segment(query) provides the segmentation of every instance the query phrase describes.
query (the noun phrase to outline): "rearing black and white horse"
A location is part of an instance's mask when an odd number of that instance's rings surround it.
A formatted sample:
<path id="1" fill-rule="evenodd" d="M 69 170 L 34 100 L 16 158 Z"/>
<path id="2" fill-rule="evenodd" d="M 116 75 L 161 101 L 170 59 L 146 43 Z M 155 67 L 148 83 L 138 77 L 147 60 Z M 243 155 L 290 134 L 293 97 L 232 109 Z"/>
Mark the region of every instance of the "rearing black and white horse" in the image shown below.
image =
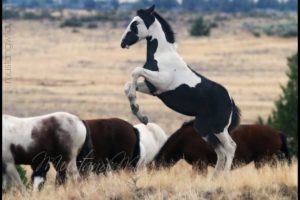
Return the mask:
<path id="1" fill-rule="evenodd" d="M 122 37 L 121 44 L 121 48 L 128 48 L 139 41 L 146 39 L 147 43 L 147 60 L 143 67 L 136 67 L 132 73 L 132 82 L 126 83 L 124 90 L 130 102 L 132 111 L 138 118 L 142 122 L 147 124 L 148 119 L 140 113 L 138 105 L 136 102 L 136 91 L 156 96 L 160 99 L 170 108 L 182 114 L 191 116 L 195 116 L 194 128 L 204 139 L 207 142 L 213 146 L 218 158 L 213 178 L 217 175 L 220 170 L 230 171 L 233 157 L 236 149 L 236 145 L 229 134 L 239 123 L 240 113 L 238 108 L 226 89 L 222 86 L 193 71 L 185 62 L 176 51 L 175 40 L 174 34 L 170 26 L 159 14 L 154 11 L 154 5 L 148 9 L 142 9 L 137 11 L 137 15 L 131 21 Z M 143 77 L 145 81 L 138 81 L 138 77 Z"/>

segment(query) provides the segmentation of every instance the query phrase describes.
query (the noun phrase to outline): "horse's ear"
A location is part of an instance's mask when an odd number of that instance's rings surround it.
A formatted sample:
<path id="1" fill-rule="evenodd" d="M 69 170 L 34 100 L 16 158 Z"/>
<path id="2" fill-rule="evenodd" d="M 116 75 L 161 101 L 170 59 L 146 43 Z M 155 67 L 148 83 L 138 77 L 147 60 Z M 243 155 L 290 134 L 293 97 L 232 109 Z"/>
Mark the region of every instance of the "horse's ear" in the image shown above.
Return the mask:
<path id="1" fill-rule="evenodd" d="M 155 9 L 155 5 L 154 4 L 149 8 L 146 10 L 151 14 L 153 14 Z"/>

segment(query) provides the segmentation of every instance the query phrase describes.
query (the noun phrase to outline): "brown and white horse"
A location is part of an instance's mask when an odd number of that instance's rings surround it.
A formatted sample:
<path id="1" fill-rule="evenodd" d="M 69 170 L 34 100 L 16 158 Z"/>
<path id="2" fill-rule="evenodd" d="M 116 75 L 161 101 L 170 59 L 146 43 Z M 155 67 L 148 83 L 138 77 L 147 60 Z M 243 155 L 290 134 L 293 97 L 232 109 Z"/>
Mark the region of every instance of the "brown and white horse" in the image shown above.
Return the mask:
<path id="1" fill-rule="evenodd" d="M 254 161 L 256 167 L 260 167 L 264 161 L 271 161 L 274 155 L 278 155 L 278 153 L 282 152 L 290 163 L 290 158 L 285 135 L 267 126 L 261 125 L 240 125 L 230 134 L 237 145 L 235 156 L 233 162 L 235 167 L 242 163 L 247 164 Z M 183 159 L 201 171 L 206 172 L 208 166 L 214 166 L 217 160 L 217 157 L 212 147 L 205 142 L 196 132 L 193 127 L 193 121 L 186 123 L 184 125 L 173 134 L 172 134 L 156 156 L 154 162 L 156 167 L 165 166 L 165 167 L 174 165 L 178 160 Z"/>
<path id="2" fill-rule="evenodd" d="M 154 123 L 149 123 L 146 125 L 141 123 L 134 126 L 139 131 L 140 143 L 140 156 L 139 160 L 137 164 L 137 167 L 144 167 L 148 165 L 154 158 L 164 144 L 167 140 L 168 137 L 164 131 L 161 127 Z"/>
<path id="3" fill-rule="evenodd" d="M 73 178 L 77 178 L 79 174 L 76 165 L 76 158 L 82 146 L 83 146 L 86 135 L 86 128 L 82 121 L 77 116 L 64 112 L 58 112 L 41 116 L 26 118 L 20 118 L 8 115 L 3 115 L 2 118 L 3 125 L 2 130 L 2 166 L 3 188 L 5 190 L 12 186 L 15 186 L 24 191 L 24 186 L 21 181 L 15 165 L 31 165 L 34 170 L 41 167 L 41 163 L 44 163 L 44 166 L 49 167 L 48 161 L 52 162 L 58 174 L 62 173 L 66 173 Z M 57 179 L 57 183 L 61 183 L 65 180 Z"/>

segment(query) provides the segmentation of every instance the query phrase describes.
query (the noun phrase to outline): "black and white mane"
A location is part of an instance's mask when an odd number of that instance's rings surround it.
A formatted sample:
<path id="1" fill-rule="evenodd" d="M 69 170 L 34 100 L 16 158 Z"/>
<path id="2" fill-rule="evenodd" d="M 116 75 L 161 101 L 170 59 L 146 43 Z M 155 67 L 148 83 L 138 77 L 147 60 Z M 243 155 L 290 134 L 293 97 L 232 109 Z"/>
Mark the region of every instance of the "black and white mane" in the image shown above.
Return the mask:
<path id="1" fill-rule="evenodd" d="M 164 19 L 156 12 L 154 12 L 154 15 L 157 20 L 158 20 L 162 27 L 165 34 L 166 38 L 169 43 L 174 43 L 176 42 L 175 38 L 175 34 L 168 22 Z"/>

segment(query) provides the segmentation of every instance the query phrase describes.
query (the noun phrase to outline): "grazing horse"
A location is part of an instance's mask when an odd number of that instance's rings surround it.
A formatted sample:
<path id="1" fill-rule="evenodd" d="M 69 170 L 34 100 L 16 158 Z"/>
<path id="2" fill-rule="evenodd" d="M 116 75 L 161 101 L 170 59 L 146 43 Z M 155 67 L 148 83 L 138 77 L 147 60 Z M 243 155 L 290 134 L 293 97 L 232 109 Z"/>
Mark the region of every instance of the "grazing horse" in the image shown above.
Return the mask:
<path id="1" fill-rule="evenodd" d="M 235 167 L 241 164 L 247 164 L 254 161 L 256 167 L 260 167 L 265 161 L 271 161 L 274 155 L 279 155 L 279 153 L 283 153 L 290 164 L 291 161 L 286 141 L 285 135 L 267 126 L 261 125 L 240 125 L 231 133 L 232 139 L 236 142 L 237 146 L 236 152 L 233 161 Z M 202 171 L 206 172 L 209 165 L 213 166 L 217 159 L 212 147 L 206 144 L 206 142 L 197 134 L 193 128 L 194 120 L 185 124 L 173 134 L 172 134 L 156 156 L 154 160 L 154 165 L 157 167 L 163 166 L 167 167 L 175 164 L 178 160 L 183 159 L 193 166 L 193 167 Z"/>
<path id="2" fill-rule="evenodd" d="M 147 124 L 148 118 L 142 115 L 136 102 L 136 91 L 156 96 L 167 106 L 175 111 L 188 116 L 195 116 L 195 120 L 194 127 L 197 133 L 208 143 L 213 146 L 218 158 L 213 178 L 222 170 L 229 171 L 231 166 L 235 151 L 236 145 L 229 133 L 239 124 L 240 118 L 239 108 L 235 104 L 228 92 L 223 86 L 197 73 L 188 66 L 176 51 L 174 34 L 170 26 L 154 9 L 154 5 L 148 9 L 137 10 L 137 16 L 134 17 L 123 34 L 121 41 L 121 48 L 128 48 L 141 40 L 146 39 L 147 43 L 147 58 L 143 67 L 136 67 L 132 73 L 132 81 L 125 84 L 124 91 L 129 100 L 132 111 L 142 123 Z M 139 77 L 143 77 L 145 81 L 138 81 Z"/>
<path id="3" fill-rule="evenodd" d="M 154 123 L 148 123 L 147 125 L 141 124 L 135 125 L 134 127 L 139 131 L 140 145 L 140 156 L 139 160 L 137 164 L 137 167 L 141 167 L 146 166 L 153 160 L 155 156 L 159 151 L 166 141 L 168 137 L 167 136 L 161 127 Z"/>
<path id="4" fill-rule="evenodd" d="M 128 122 L 124 120 L 116 118 L 109 118 L 107 119 L 102 119 L 84 120 L 88 128 L 88 132 L 89 138 L 87 138 L 84 147 L 80 153 L 77 159 L 77 165 L 81 174 L 87 174 L 90 170 L 97 174 L 104 173 L 109 169 L 115 170 L 120 168 L 131 167 L 135 167 L 139 159 L 140 152 L 139 139 L 139 131 Z"/>
<path id="5" fill-rule="evenodd" d="M 133 169 L 140 166 L 143 166 L 151 162 L 162 146 L 167 139 L 167 137 L 163 130 L 157 125 L 153 123 L 149 123 L 146 127 L 144 124 L 139 124 L 134 126 L 124 120 L 116 118 L 108 118 L 110 119 L 105 119 L 83 120 L 87 128 L 87 136 L 85 139 L 83 147 L 77 157 L 77 166 L 79 171 L 82 176 L 86 176 L 89 172 L 93 172 L 97 174 L 102 173 L 106 173 L 107 170 L 115 170 L 125 168 Z M 46 180 L 46 174 L 49 169 L 45 166 L 33 172 L 32 177 L 42 177 Z"/>
<path id="6" fill-rule="evenodd" d="M 31 165 L 33 170 L 37 170 L 43 166 L 48 167 L 48 163 L 49 161 L 53 163 L 58 175 L 62 173 L 66 173 L 74 178 L 78 177 L 78 171 L 76 165 L 76 157 L 84 143 L 86 135 L 86 128 L 83 123 L 78 117 L 68 113 L 62 112 L 53 113 L 41 116 L 26 118 L 20 118 L 8 115 L 3 115 L 2 118 L 3 123 L 2 132 L 2 171 L 4 190 L 8 189 L 8 187 L 15 186 L 24 191 L 24 186 L 20 178 L 15 165 Z M 43 177 L 36 176 L 36 182 L 43 182 Z M 63 183 L 65 179 L 59 179 L 57 175 L 57 183 Z"/>

